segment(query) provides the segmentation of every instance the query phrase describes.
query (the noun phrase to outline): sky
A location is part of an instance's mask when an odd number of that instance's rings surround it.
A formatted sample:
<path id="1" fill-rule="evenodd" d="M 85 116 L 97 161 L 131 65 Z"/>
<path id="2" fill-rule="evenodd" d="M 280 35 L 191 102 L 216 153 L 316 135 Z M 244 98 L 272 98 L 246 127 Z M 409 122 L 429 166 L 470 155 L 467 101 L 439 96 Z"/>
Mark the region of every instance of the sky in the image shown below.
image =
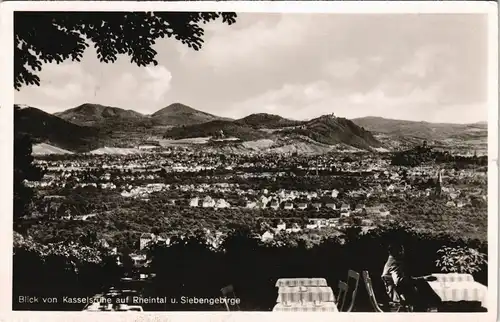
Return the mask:
<path id="1" fill-rule="evenodd" d="M 370 116 L 430 122 L 471 123 L 487 120 L 487 16 L 478 14 L 316 14 L 241 13 L 232 27 L 217 21 L 205 25 L 204 45 L 200 51 L 195 51 L 172 39 L 159 39 L 154 47 L 159 65 L 142 67 L 131 64 L 128 56 L 121 57 L 113 64 L 100 63 L 92 46 L 85 52 L 82 62 L 66 62 L 62 64 L 44 64 L 40 73 L 41 86 L 26 86 L 15 94 L 15 102 L 36 107 L 52 113 L 75 107 L 84 103 L 94 103 L 134 110 L 148 115 L 176 101 L 203 111 L 225 117 L 240 118 L 253 113 L 270 113 L 293 119 L 309 119 L 329 113 L 348 118 Z"/>

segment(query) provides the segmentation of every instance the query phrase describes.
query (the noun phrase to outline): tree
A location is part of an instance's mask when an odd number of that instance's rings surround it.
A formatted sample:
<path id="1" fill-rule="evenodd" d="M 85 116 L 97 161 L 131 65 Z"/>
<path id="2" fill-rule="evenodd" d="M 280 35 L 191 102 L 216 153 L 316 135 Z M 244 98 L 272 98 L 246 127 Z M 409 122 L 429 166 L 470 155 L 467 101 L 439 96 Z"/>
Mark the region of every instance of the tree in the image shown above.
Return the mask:
<path id="1" fill-rule="evenodd" d="M 195 50 L 199 50 L 203 42 L 204 30 L 201 25 L 220 18 L 230 26 L 236 21 L 236 13 L 183 12 L 22 12 L 16 12 L 14 22 L 14 87 L 17 91 L 24 85 L 40 85 L 40 78 L 35 74 L 42 70 L 42 63 L 61 63 L 66 60 L 80 61 L 86 48 L 93 41 L 99 60 L 106 63 L 116 61 L 119 54 L 131 56 L 131 62 L 141 66 L 152 64 L 157 65 L 156 52 L 152 47 L 158 38 L 172 37 Z M 38 168 L 33 165 L 32 142 L 29 136 L 16 131 L 14 143 L 14 219 L 25 215 L 34 192 L 24 184 L 24 180 L 36 181 L 42 179 L 42 174 Z M 15 109 L 14 125 L 19 114 L 19 108 Z"/>
<path id="2" fill-rule="evenodd" d="M 43 173 L 41 169 L 33 164 L 32 147 L 32 142 L 29 136 L 19 133 L 15 133 L 14 156 L 14 165 L 13 184 L 14 194 L 13 198 L 14 202 L 14 207 L 13 211 L 14 219 L 14 224 L 16 225 L 18 219 L 27 214 L 29 205 L 33 196 L 33 190 L 29 187 L 25 185 L 25 180 L 36 181 L 41 180 Z M 14 118 L 18 115 L 15 111 Z"/>
<path id="3" fill-rule="evenodd" d="M 81 244 L 91 247 L 95 245 L 98 241 L 97 233 L 95 231 L 87 230 L 87 231 L 81 234 L 79 240 Z"/>
<path id="4" fill-rule="evenodd" d="M 40 78 L 35 74 L 42 69 L 42 63 L 61 63 L 66 60 L 80 61 L 86 48 L 89 47 L 89 41 L 94 43 L 98 59 L 102 62 L 116 62 L 118 54 L 124 54 L 131 57 L 131 62 L 141 66 L 152 64 L 157 65 L 156 52 L 152 47 L 158 38 L 173 37 L 194 50 L 198 50 L 202 47 L 204 30 L 201 25 L 220 18 L 229 25 L 233 24 L 236 20 L 236 13 L 195 12 L 44 12 L 16 12 L 14 22 L 15 45 L 14 62 L 14 87 L 18 90 L 24 85 L 40 85 Z"/>

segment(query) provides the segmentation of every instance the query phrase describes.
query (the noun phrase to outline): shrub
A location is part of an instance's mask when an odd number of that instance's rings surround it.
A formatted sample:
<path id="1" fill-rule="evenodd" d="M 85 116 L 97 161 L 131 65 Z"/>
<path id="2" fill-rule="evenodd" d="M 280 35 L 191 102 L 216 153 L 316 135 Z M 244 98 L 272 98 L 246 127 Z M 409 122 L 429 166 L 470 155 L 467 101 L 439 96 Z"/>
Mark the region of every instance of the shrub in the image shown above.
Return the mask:
<path id="1" fill-rule="evenodd" d="M 344 237 L 329 235 L 320 239 L 304 238 L 299 234 L 282 236 L 278 243 L 263 243 L 254 237 L 247 224 L 232 224 L 228 235 L 218 249 L 209 246 L 196 229 L 184 239 L 171 238 L 171 246 L 158 246 L 151 249 L 148 254 L 151 260 L 151 270 L 157 274 L 146 294 L 153 297 L 158 296 L 176 297 L 180 295 L 202 297 L 220 297 L 220 288 L 230 283 L 234 286 L 241 301 L 241 309 L 247 311 L 270 311 L 276 300 L 276 279 L 286 277 L 324 277 L 335 292 L 339 280 L 345 280 L 349 268 L 359 272 L 366 270 L 371 274 L 376 294 L 386 294 L 380 279 L 376 278 L 380 275 L 387 257 L 386 243 L 399 239 L 404 245 L 411 276 L 421 276 L 435 273 L 437 255 L 448 256 L 443 262 L 449 272 L 454 264 L 460 272 L 465 272 L 464 267 L 468 267 L 468 272 L 472 273 L 476 281 L 487 285 L 487 263 L 483 254 L 487 252 L 487 245 L 479 241 L 467 240 L 448 234 L 433 234 L 414 230 L 410 225 L 393 224 L 382 226 L 365 233 L 360 232 L 359 228 L 346 229 Z M 14 294 L 19 295 L 36 293 L 45 296 L 69 295 L 88 296 L 104 285 L 121 276 L 113 263 L 95 263 L 91 254 L 100 254 L 80 245 L 50 247 L 50 261 L 46 260 L 45 252 L 31 251 L 20 236 L 16 236 L 14 251 Z M 214 310 L 225 309 L 200 304 L 189 306 L 179 303 L 165 306 L 148 306 L 146 310 Z M 360 287 L 355 307 L 356 311 L 370 311 L 370 306 L 365 289 Z M 50 306 L 50 309 L 72 310 L 72 308 Z M 66 270 L 72 264 L 78 269 Z M 45 250 L 45 246 L 37 245 L 36 250 L 40 247 Z"/>
<path id="2" fill-rule="evenodd" d="M 452 247 L 444 246 L 436 252 L 441 257 L 436 262 L 436 266 L 444 272 L 451 272 L 472 274 L 481 271 L 482 267 L 487 264 L 487 255 L 478 251 L 478 250 L 471 248 L 462 246 Z"/>

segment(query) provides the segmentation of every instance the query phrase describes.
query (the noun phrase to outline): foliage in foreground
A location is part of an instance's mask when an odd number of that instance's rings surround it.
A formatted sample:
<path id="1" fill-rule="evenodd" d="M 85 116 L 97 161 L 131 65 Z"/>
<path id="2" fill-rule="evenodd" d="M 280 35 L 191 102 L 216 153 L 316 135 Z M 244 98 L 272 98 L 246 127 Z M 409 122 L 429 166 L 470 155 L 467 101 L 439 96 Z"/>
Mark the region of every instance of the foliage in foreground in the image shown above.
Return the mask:
<path id="1" fill-rule="evenodd" d="M 452 272 L 473 274 L 480 271 L 483 265 L 487 265 L 486 254 L 484 254 L 475 249 L 461 246 L 453 247 L 445 246 L 437 251 L 437 253 L 441 257 L 436 262 L 436 266 L 445 272 Z"/>
<path id="2" fill-rule="evenodd" d="M 219 19 L 224 23 L 230 25 L 236 22 L 236 13 L 198 12 L 94 12 L 90 14 L 86 12 L 16 12 L 14 19 L 15 60 L 14 65 L 14 86 L 17 91 L 24 85 L 40 85 L 40 79 L 36 72 L 41 71 L 43 63 L 52 62 L 62 63 L 66 60 L 80 61 L 84 52 L 89 46 L 88 39 L 95 45 L 99 62 L 112 63 L 116 61 L 118 55 L 124 54 L 130 56 L 131 62 L 141 66 L 152 64 L 157 65 L 156 52 L 152 47 L 158 39 L 167 37 L 175 39 L 195 50 L 202 48 L 204 32 L 203 24 Z"/>
<path id="3" fill-rule="evenodd" d="M 386 243 L 396 239 L 406 244 L 408 266 L 414 276 L 439 272 L 436 263 L 440 256 L 438 250 L 444 247 L 466 247 L 475 249 L 481 253 L 487 254 L 487 245 L 475 240 L 463 241 L 460 237 L 443 234 L 437 235 L 417 232 L 408 227 L 390 226 L 379 228 L 360 235 L 358 228 L 347 229 L 343 238 L 332 237 L 311 248 L 300 242 L 294 246 L 265 244 L 252 237 L 249 231 L 236 231 L 227 237 L 220 248 L 214 249 L 198 237 L 174 240 L 171 247 L 155 245 L 148 251 L 152 261 L 149 269 L 158 275 L 150 286 L 144 290 L 143 296 L 165 296 L 169 297 L 190 296 L 201 298 L 220 296 L 220 288 L 228 284 L 234 285 L 243 310 L 271 310 L 276 300 L 275 280 L 284 277 L 325 277 L 336 293 L 336 286 L 339 280 L 346 280 L 349 268 L 358 271 L 369 270 L 377 294 L 383 294 L 378 278 L 387 257 Z M 70 253 L 50 251 L 51 256 L 43 256 L 39 251 L 27 248 L 17 243 L 14 247 L 14 296 L 35 294 L 46 296 L 90 296 L 99 292 L 101 287 L 114 283 L 122 272 L 109 257 L 102 256 L 102 262 L 96 263 L 93 256 L 72 256 L 74 249 Z M 145 306 L 146 310 L 219 310 L 224 308 L 214 306 L 170 304 Z M 483 261 L 473 273 L 475 280 L 487 285 L 487 262 Z M 364 287 L 360 287 L 355 309 L 361 311 L 368 309 Z M 44 309 L 78 310 L 83 307 L 75 307 L 47 305 Z M 69 262 L 79 269 L 67 269 Z"/>

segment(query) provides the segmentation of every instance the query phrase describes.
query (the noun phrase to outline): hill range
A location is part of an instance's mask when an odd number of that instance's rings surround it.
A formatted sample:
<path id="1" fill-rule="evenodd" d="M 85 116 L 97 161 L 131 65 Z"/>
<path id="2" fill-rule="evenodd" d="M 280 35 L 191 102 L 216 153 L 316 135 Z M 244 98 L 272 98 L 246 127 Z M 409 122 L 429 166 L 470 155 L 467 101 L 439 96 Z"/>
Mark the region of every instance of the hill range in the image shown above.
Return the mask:
<path id="1" fill-rule="evenodd" d="M 104 127 L 109 126 L 114 127 L 122 125 L 149 126 L 173 126 L 198 124 L 216 120 L 223 120 L 224 118 L 200 111 L 179 103 L 175 103 L 161 109 L 150 115 L 146 115 L 132 110 L 127 110 L 115 107 L 104 106 L 99 104 L 94 104 L 86 103 L 77 107 L 53 114 L 76 125 Z"/>
<path id="2" fill-rule="evenodd" d="M 378 117 L 364 117 L 353 119 L 353 122 L 371 131 L 380 142 L 390 149 L 399 149 L 412 146 L 420 143 L 425 140 L 437 147 L 448 148 L 453 147 L 459 150 L 470 150 L 474 149 L 486 152 L 487 146 L 488 124 L 484 122 L 465 124 L 441 123 L 419 122 L 413 121 L 389 119 Z"/>
<path id="3" fill-rule="evenodd" d="M 425 139 L 430 143 L 447 145 L 451 144 L 468 146 L 485 144 L 487 135 L 487 125 L 479 123 L 473 124 L 444 124 L 395 120 L 378 117 L 364 117 L 351 120 L 331 115 L 326 115 L 305 121 L 292 120 L 276 115 L 262 113 L 252 114 L 237 120 L 221 117 L 198 110 L 180 103 L 174 103 L 150 115 L 145 115 L 132 110 L 89 103 L 54 114 L 50 114 L 36 108 L 16 106 L 15 132 L 30 134 L 37 143 L 45 143 L 61 149 L 77 152 L 86 152 L 106 146 L 111 147 L 132 147 L 147 141 L 169 142 L 197 138 L 215 138 L 210 146 L 231 151 L 291 152 L 320 153 L 347 149 L 377 151 L 398 149 L 419 144 Z"/>
<path id="4" fill-rule="evenodd" d="M 16 135 L 28 134 L 33 139 L 34 143 L 46 143 L 62 149 L 79 152 L 84 152 L 98 147 L 99 143 L 99 131 L 97 128 L 79 125 L 72 123 L 33 107 L 27 107 L 15 106 L 14 121 L 14 131 Z"/>

